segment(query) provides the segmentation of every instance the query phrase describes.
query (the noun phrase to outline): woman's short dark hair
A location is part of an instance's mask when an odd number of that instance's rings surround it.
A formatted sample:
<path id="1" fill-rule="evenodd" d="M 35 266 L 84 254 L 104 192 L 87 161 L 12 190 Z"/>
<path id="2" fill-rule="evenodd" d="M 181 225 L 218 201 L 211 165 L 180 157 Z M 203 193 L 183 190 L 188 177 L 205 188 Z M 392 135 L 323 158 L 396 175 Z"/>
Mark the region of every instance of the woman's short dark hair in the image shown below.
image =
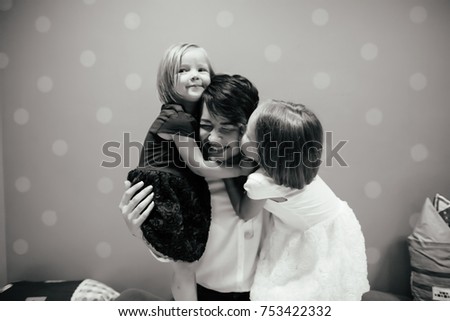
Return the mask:
<path id="1" fill-rule="evenodd" d="M 303 105 L 277 100 L 271 100 L 261 104 L 256 110 L 257 116 L 255 127 L 255 138 L 258 143 L 258 152 L 260 159 L 260 164 L 271 178 L 273 178 L 276 184 L 294 188 L 301 189 L 312 181 L 317 174 L 321 163 L 321 158 L 323 138 L 323 130 L 320 122 L 314 113 Z"/>
<path id="2" fill-rule="evenodd" d="M 246 78 L 240 75 L 217 74 L 211 78 L 211 82 L 202 95 L 202 101 L 206 106 L 211 114 L 215 116 L 219 116 L 227 119 L 234 124 L 241 124 L 246 125 L 249 117 L 258 105 L 259 97 L 257 88 Z"/>

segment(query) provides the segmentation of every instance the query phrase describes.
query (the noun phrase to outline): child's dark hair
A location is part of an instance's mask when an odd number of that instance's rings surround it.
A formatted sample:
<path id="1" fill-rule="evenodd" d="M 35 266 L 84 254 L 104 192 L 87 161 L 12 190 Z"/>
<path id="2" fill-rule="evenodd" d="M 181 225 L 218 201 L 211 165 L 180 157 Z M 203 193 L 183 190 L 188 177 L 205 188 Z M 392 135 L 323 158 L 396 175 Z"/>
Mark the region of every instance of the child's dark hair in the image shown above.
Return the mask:
<path id="1" fill-rule="evenodd" d="M 245 77 L 238 75 L 217 74 L 211 78 L 211 82 L 202 95 L 202 101 L 207 107 L 209 111 L 212 115 L 224 117 L 234 124 L 241 124 L 246 125 L 250 116 L 257 106 L 259 101 L 258 89 Z"/>
<path id="2" fill-rule="evenodd" d="M 273 178 L 276 184 L 294 188 L 301 189 L 312 181 L 317 174 L 321 163 L 321 158 L 323 138 L 323 130 L 320 122 L 314 113 L 303 105 L 294 103 L 276 100 L 271 100 L 261 104 L 256 111 L 257 115 L 255 130 L 256 141 L 259 142 L 258 148 L 258 152 L 260 159 L 260 164 L 271 178 Z"/>

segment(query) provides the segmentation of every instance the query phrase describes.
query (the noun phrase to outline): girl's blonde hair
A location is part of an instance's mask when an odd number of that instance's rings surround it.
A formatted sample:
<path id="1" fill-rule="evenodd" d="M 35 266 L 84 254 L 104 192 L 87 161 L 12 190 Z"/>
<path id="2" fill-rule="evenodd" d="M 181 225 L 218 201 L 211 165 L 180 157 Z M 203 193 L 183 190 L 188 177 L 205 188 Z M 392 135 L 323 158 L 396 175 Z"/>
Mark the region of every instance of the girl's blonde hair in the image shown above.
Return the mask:
<path id="1" fill-rule="evenodd" d="M 277 100 L 270 100 L 263 103 L 255 110 L 257 117 L 255 125 L 255 134 L 258 145 L 257 151 L 260 158 L 260 165 L 275 182 L 276 184 L 294 188 L 301 189 L 312 181 L 317 174 L 321 163 L 321 159 L 323 139 L 323 130 L 320 122 L 314 113 L 303 105 Z"/>
<path id="2" fill-rule="evenodd" d="M 189 50 L 195 48 L 203 51 L 207 60 L 210 76 L 214 76 L 214 72 L 208 56 L 204 48 L 192 43 L 180 43 L 171 46 L 166 51 L 159 65 L 157 77 L 157 86 L 159 98 L 163 104 L 172 103 L 179 103 L 180 98 L 179 97 L 175 90 L 176 78 L 180 67 L 182 56 Z"/>

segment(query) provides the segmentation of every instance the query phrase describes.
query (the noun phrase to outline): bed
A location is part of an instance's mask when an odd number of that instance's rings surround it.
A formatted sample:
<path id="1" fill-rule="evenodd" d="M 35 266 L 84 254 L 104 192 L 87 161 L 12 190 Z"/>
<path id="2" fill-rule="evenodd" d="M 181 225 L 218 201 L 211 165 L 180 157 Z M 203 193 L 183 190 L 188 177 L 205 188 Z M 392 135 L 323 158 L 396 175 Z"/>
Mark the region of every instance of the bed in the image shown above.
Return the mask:
<path id="1" fill-rule="evenodd" d="M 106 301 L 115 300 L 120 294 L 110 287 L 98 281 L 90 279 L 83 280 L 68 281 L 62 280 L 32 281 L 20 281 L 9 283 L 0 289 L 0 301 Z"/>

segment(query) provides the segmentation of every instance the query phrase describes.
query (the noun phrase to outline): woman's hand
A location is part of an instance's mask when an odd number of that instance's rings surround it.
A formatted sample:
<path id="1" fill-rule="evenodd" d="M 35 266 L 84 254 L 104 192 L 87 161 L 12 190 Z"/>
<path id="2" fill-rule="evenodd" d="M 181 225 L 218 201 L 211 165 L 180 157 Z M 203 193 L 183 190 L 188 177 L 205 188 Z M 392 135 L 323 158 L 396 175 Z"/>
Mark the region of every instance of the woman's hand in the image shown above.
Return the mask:
<path id="1" fill-rule="evenodd" d="M 142 240 L 143 234 L 141 228 L 142 223 L 146 220 L 154 206 L 153 198 L 154 194 L 152 191 L 153 187 L 149 186 L 144 189 L 135 195 L 135 194 L 144 184 L 142 181 L 132 186 L 129 181 L 125 181 L 125 188 L 126 190 L 123 195 L 119 206 L 124 220 L 128 228 L 132 235 Z"/>

